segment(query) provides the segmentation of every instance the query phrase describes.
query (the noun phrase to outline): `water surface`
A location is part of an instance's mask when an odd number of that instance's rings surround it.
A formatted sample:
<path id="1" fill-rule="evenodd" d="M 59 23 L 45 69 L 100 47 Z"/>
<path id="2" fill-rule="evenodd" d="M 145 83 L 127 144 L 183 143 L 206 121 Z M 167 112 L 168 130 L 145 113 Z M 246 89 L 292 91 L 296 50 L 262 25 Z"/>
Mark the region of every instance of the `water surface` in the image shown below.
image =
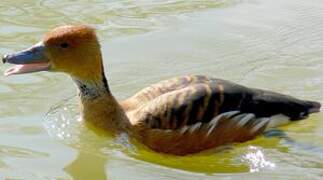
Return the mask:
<path id="1" fill-rule="evenodd" d="M 2 0 L 0 4 L 0 55 L 27 47 L 37 42 L 47 30 L 58 25 L 86 23 L 97 28 L 105 60 L 105 67 L 111 89 L 118 99 L 126 98 L 145 86 L 160 80 L 179 75 L 192 74 L 204 74 L 237 82 L 245 85 L 277 91 L 302 98 L 323 101 L 323 59 L 323 4 L 318 0 L 249 0 L 206 0 L 202 1 L 170 0 L 144 0 L 140 1 L 122 0 L 97 1 L 87 0 L 78 1 L 58 0 L 20 0 L 16 1 Z M 0 177 L 15 179 L 124 179 L 210 179 L 218 178 L 231 179 L 245 178 L 252 179 L 264 178 L 297 179 L 320 179 L 323 175 L 323 133 L 322 114 L 313 115 L 309 119 L 281 128 L 287 138 L 269 138 L 261 137 L 243 144 L 233 145 L 191 156 L 177 157 L 158 154 L 148 150 L 143 146 L 129 144 L 125 135 L 115 140 L 103 135 L 97 135 L 77 121 L 77 109 L 75 93 L 75 87 L 69 77 L 63 74 L 42 72 L 33 74 L 9 77 L 0 76 Z M 1 73 L 10 65 L 2 65 L 0 69 Z"/>

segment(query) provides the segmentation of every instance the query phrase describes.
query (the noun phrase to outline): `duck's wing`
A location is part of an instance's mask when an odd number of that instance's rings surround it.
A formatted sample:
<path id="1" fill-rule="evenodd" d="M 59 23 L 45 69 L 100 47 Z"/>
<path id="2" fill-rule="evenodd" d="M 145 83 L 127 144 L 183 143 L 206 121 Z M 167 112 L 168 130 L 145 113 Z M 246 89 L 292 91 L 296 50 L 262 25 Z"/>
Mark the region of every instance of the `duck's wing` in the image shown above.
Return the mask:
<path id="1" fill-rule="evenodd" d="M 146 103 L 151 101 L 156 98 L 166 93 L 167 93 L 181 89 L 193 85 L 191 84 L 203 83 L 207 83 L 213 80 L 209 78 L 209 77 L 201 75 L 188 75 L 186 76 L 182 76 L 173 78 L 166 80 L 161 81 L 143 89 L 138 92 L 133 96 L 121 102 L 120 103 L 123 108 L 125 111 L 129 111 L 139 107 L 140 106 Z"/>
<path id="2" fill-rule="evenodd" d="M 184 155 L 198 152 L 230 143 L 239 142 L 244 142 L 253 138 L 263 132 L 270 120 L 269 118 L 256 118 L 254 114 L 248 113 L 241 114 L 239 111 L 230 111 L 232 112 L 223 113 L 217 116 L 207 123 L 198 122 L 192 125 L 186 126 L 176 129 L 149 129 L 142 132 L 142 142 L 152 149 L 158 152 L 167 153 L 178 155 Z"/>
<path id="3" fill-rule="evenodd" d="M 183 147 L 186 143 L 186 147 L 199 146 L 192 149 L 204 149 L 209 146 L 220 145 L 224 143 L 245 141 L 253 137 L 263 130 L 268 126 L 273 127 L 286 123 L 286 120 L 273 122 L 271 117 L 277 115 L 281 114 L 290 119 L 299 119 L 311 112 L 315 112 L 320 106 L 319 102 L 304 101 L 280 94 L 261 90 L 248 88 L 226 81 L 215 79 L 211 79 L 205 82 L 192 84 L 186 87 L 163 94 L 146 103 L 142 106 L 128 114 L 130 120 L 134 127 L 142 136 L 145 144 L 158 151 L 158 142 L 164 142 L 163 146 L 172 146 L 175 141 Z M 212 136 L 204 136 L 203 134 L 211 131 L 206 128 L 210 126 L 215 118 L 221 125 L 212 128 Z M 222 114 L 238 111 L 241 116 L 221 116 Z M 190 135 L 181 133 L 186 129 L 199 129 Z M 246 120 L 244 116 L 253 117 Z M 204 144 L 194 140 L 207 142 Z M 175 149 L 181 146 L 174 146 Z M 244 126 L 245 122 L 249 125 Z M 225 139 L 219 140 L 223 137 Z M 219 139 L 215 138 L 222 137 Z"/>
<path id="4" fill-rule="evenodd" d="M 140 136 L 143 143 L 156 151 L 181 155 L 196 152 L 228 143 L 245 141 L 250 139 L 262 132 L 269 120 L 265 118 L 257 119 L 255 115 L 251 113 L 242 113 L 236 110 L 242 102 L 241 101 L 247 97 L 248 89 L 238 85 L 235 90 L 225 91 L 225 82 L 219 81 L 199 83 L 194 84 L 178 90 L 161 95 L 135 111 L 129 114 L 129 118 Z M 240 92 L 235 95 L 235 91 Z"/>
<path id="5" fill-rule="evenodd" d="M 180 128 L 186 125 L 192 125 L 198 122 L 206 123 L 210 121 L 219 114 L 231 111 L 239 111 L 242 113 L 253 113 L 257 117 L 270 117 L 276 115 L 283 115 L 292 120 L 304 119 L 308 114 L 319 111 L 321 106 L 320 103 L 311 101 L 300 100 L 292 97 L 273 92 L 256 89 L 251 89 L 237 84 L 222 80 L 216 79 L 211 79 L 205 82 L 192 84 L 186 87 L 163 94 L 150 101 L 148 101 L 138 108 L 131 112 L 130 116 L 131 123 L 143 122 L 152 128 L 169 129 L 173 129 Z"/>

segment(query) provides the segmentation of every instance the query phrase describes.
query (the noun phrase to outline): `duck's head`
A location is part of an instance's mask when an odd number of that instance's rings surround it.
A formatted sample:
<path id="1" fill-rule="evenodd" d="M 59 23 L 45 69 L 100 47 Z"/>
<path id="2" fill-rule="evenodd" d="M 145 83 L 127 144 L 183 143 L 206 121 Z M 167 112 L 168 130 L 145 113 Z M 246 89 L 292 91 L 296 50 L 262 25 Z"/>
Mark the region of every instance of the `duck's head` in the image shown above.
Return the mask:
<path id="1" fill-rule="evenodd" d="M 4 63 L 8 63 L 15 64 L 15 66 L 5 71 L 5 75 L 10 75 L 43 71 L 54 71 L 67 73 L 73 77 L 82 80 L 99 80 L 103 74 L 102 61 L 99 43 L 93 28 L 82 25 L 77 26 L 61 26 L 49 31 L 41 41 L 33 46 L 25 50 L 16 53 L 4 55 L 3 60 Z"/>

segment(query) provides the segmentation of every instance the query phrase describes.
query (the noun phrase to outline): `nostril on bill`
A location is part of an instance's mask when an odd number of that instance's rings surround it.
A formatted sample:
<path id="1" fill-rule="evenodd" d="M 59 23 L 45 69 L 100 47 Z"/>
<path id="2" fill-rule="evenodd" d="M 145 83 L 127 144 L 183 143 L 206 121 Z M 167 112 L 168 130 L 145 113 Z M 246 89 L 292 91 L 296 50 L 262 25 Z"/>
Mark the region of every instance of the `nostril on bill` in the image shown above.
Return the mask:
<path id="1" fill-rule="evenodd" d="M 2 62 L 5 63 L 6 63 L 8 56 L 7 54 L 2 57 Z"/>

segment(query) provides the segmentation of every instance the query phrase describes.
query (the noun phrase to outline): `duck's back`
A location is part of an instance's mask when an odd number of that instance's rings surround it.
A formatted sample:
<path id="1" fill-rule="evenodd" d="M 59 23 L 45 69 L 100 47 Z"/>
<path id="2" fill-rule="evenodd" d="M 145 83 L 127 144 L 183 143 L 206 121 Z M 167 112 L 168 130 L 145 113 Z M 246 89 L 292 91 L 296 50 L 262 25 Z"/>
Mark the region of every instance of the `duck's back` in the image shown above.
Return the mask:
<path id="1" fill-rule="evenodd" d="M 194 84 L 201 83 L 209 83 L 210 79 L 206 76 L 196 75 L 190 75 L 188 76 L 182 76 L 169 79 L 161 81 L 155 84 L 150 85 L 150 86 L 143 89 L 138 92 L 133 96 L 121 102 L 121 104 L 126 111 L 130 111 L 136 109 L 140 106 L 145 105 L 161 95 L 175 91 L 181 89 L 188 87 Z"/>
<path id="2" fill-rule="evenodd" d="M 243 113 L 253 113 L 258 117 L 266 117 L 279 114 L 282 114 L 289 117 L 293 120 L 301 119 L 305 117 L 310 113 L 319 111 L 320 103 L 311 101 L 305 101 L 290 96 L 277 93 L 270 91 L 245 87 L 229 81 L 198 75 L 192 75 L 188 76 L 177 77 L 154 84 L 140 91 L 130 98 L 122 102 L 123 106 L 130 109 L 125 111 L 135 110 L 139 113 L 148 108 L 150 110 L 155 109 L 156 113 L 161 113 L 164 111 L 172 112 L 174 116 L 175 116 L 181 113 L 178 111 L 184 110 L 191 119 L 195 119 L 197 122 L 201 120 L 207 121 L 211 118 L 220 113 L 237 110 Z"/>

